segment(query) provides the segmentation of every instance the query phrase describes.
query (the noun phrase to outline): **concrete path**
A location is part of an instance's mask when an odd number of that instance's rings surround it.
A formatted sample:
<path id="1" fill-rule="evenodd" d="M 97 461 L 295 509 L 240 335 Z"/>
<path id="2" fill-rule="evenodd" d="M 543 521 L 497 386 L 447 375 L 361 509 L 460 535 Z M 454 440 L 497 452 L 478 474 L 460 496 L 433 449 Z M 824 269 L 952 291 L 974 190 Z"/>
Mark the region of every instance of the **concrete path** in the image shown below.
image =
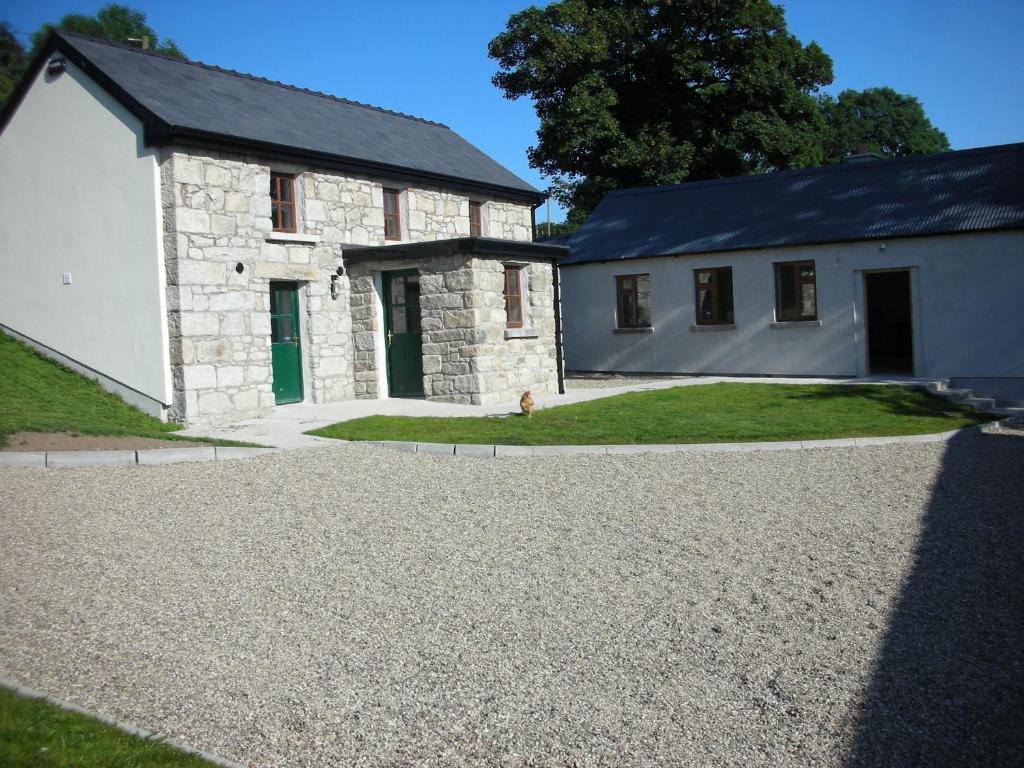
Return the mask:
<path id="1" fill-rule="evenodd" d="M 415 399 L 381 399 L 377 400 L 356 400 L 324 404 L 302 403 L 278 406 L 267 417 L 216 427 L 193 427 L 177 433 L 183 436 L 197 436 L 247 442 L 284 449 L 336 446 L 337 441 L 303 434 L 308 431 L 339 422 L 375 415 L 406 416 L 465 417 L 497 415 L 520 412 L 518 401 L 486 406 L 462 405 Z M 564 395 L 535 395 L 536 407 L 540 409 L 575 403 L 630 392 L 719 383 L 816 384 L 871 384 L 926 385 L 935 380 L 900 377 L 880 377 L 843 379 L 827 378 L 691 376 L 675 378 L 652 378 L 642 383 L 634 383 L 621 386 L 589 386 L 586 379 L 569 380 L 570 386 Z"/>

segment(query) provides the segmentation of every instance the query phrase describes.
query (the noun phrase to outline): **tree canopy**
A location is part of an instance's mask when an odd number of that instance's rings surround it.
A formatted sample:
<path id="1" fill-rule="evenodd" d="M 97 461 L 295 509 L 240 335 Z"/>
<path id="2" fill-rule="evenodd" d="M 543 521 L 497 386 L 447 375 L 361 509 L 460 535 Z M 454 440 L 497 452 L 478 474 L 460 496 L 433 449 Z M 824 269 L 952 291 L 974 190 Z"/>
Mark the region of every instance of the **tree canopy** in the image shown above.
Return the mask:
<path id="1" fill-rule="evenodd" d="M 537 144 L 527 151 L 531 165 L 553 179 L 553 196 L 572 210 L 569 221 L 577 220 L 596 205 L 605 192 L 618 187 L 673 183 L 820 163 L 824 120 L 814 93 L 832 80 L 832 62 L 816 43 L 804 45 L 787 31 L 783 9 L 767 0 L 561 0 L 543 8 L 532 7 L 511 16 L 504 31 L 492 40 L 488 51 L 500 66 L 492 81 L 510 98 L 532 97 L 540 122 Z"/>
<path id="2" fill-rule="evenodd" d="M 824 163 L 840 163 L 859 145 L 866 144 L 871 151 L 887 157 L 901 157 L 947 151 L 950 147 L 947 136 L 931 123 L 918 99 L 909 95 L 900 94 L 887 86 L 860 91 L 844 89 L 837 98 L 827 95 L 820 96 L 819 102 L 826 125 L 823 137 Z"/>
<path id="3" fill-rule="evenodd" d="M 112 3 L 103 7 L 93 16 L 82 14 L 66 14 L 55 24 L 45 24 L 31 36 L 31 47 L 34 52 L 54 29 L 61 29 L 89 35 L 124 44 L 145 39 L 149 50 L 180 59 L 187 59 L 185 55 L 172 39 L 161 40 L 153 29 L 147 25 L 145 13 L 126 6 Z"/>
<path id="4" fill-rule="evenodd" d="M 4 103 L 22 75 L 27 64 L 27 53 L 22 45 L 15 35 L 8 22 L 0 22 L 0 106 Z"/>

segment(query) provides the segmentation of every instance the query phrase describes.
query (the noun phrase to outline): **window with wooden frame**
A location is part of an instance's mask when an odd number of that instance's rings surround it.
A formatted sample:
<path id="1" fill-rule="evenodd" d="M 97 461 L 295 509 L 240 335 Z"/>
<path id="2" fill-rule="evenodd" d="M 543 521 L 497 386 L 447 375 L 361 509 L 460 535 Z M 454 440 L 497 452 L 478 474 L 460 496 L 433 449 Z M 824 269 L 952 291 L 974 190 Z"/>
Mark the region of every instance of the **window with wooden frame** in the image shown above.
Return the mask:
<path id="1" fill-rule="evenodd" d="M 721 267 L 694 270 L 696 313 L 696 325 L 734 325 L 732 273 L 731 267 Z"/>
<path id="2" fill-rule="evenodd" d="M 469 231 L 471 237 L 482 237 L 482 204 L 479 202 L 469 201 L 469 215 L 470 227 Z"/>
<path id="3" fill-rule="evenodd" d="M 617 328 L 647 328 L 651 326 L 650 280 L 649 274 L 635 274 L 615 276 L 616 286 Z"/>
<path id="4" fill-rule="evenodd" d="M 386 188 L 383 191 L 385 235 L 385 240 L 401 240 L 400 212 L 400 194 L 399 190 Z"/>
<path id="5" fill-rule="evenodd" d="M 296 218 L 294 184 L 294 176 L 278 173 L 271 173 L 270 182 L 270 188 L 273 231 L 296 233 Z"/>
<path id="6" fill-rule="evenodd" d="M 816 273 L 814 261 L 775 263 L 776 303 L 776 321 L 817 321 L 816 292 Z"/>
<path id="7" fill-rule="evenodd" d="M 504 296 L 506 308 L 506 322 L 508 328 L 519 328 L 523 326 L 522 277 L 522 266 L 506 265 L 504 269 Z"/>

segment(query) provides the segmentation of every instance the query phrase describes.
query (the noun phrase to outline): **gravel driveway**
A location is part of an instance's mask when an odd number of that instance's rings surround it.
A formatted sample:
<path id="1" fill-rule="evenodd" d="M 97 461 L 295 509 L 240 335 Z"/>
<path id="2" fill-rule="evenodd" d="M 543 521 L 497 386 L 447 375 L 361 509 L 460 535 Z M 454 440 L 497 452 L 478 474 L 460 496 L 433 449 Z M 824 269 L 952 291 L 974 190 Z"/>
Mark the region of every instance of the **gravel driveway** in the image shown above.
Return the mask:
<path id="1" fill-rule="evenodd" d="M 541 459 L 461 460 L 348 446 L 208 464 L 90 470 L 0 470 L 0 673 L 47 692 L 255 766 L 407 765 L 804 765 L 1011 764 L 1024 754 L 1024 434 L 1006 432 L 936 444 L 737 454 L 554 457 Z"/>

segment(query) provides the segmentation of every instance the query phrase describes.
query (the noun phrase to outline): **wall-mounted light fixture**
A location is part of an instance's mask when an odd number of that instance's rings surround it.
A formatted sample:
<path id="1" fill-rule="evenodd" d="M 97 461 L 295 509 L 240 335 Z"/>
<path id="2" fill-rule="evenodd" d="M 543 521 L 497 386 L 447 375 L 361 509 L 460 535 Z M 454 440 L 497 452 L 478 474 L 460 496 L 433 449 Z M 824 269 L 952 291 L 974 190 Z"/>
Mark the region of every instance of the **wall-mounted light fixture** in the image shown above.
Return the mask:
<path id="1" fill-rule="evenodd" d="M 243 273 L 245 268 L 243 262 L 239 262 L 235 265 L 234 269 L 236 273 L 241 274 Z"/>
<path id="2" fill-rule="evenodd" d="M 47 73 L 52 76 L 57 76 L 66 71 L 67 64 L 65 58 L 57 58 L 49 60 L 47 67 Z"/>
<path id="3" fill-rule="evenodd" d="M 330 295 L 333 300 L 338 300 L 340 290 L 338 281 L 340 276 L 341 275 L 335 274 L 331 275 L 330 286 Z"/>

